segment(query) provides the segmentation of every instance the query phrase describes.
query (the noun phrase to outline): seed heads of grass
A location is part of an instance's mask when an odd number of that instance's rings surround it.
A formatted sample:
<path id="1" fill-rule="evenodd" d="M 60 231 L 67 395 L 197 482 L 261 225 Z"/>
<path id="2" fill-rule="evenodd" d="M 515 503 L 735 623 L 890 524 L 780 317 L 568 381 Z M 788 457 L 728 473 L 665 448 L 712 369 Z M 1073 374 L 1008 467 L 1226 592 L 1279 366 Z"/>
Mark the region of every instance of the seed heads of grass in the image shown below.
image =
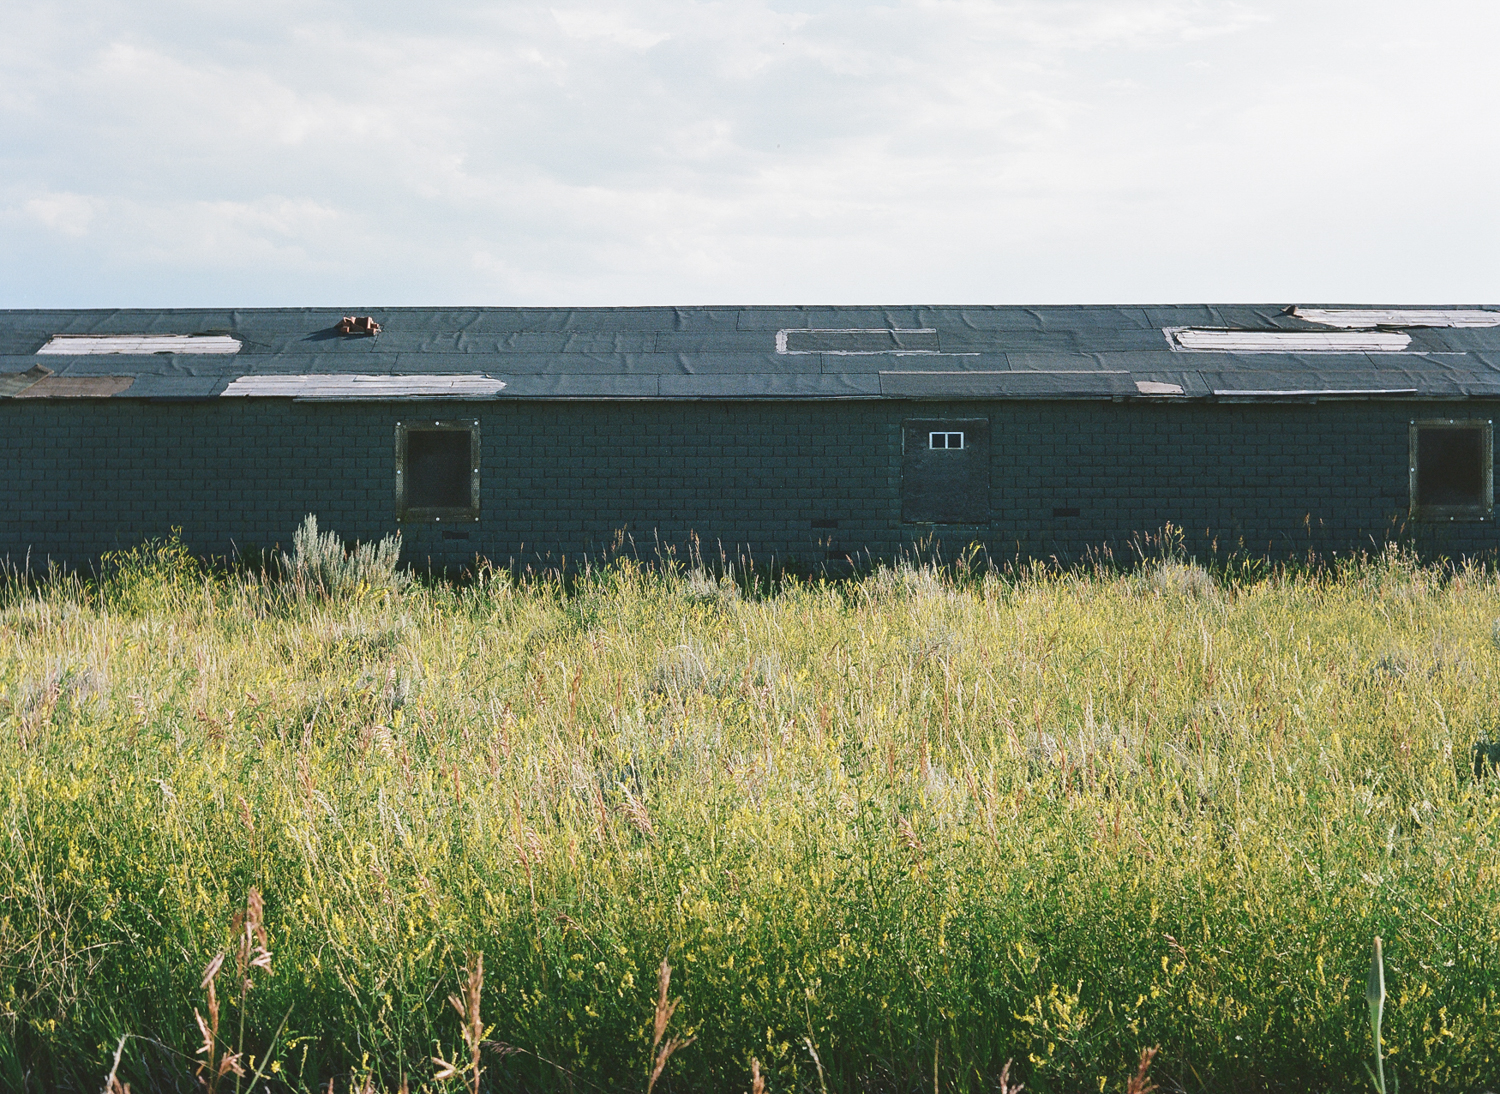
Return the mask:
<path id="1" fill-rule="evenodd" d="M 484 956 L 482 952 L 472 952 L 466 956 L 466 965 L 457 994 L 449 994 L 448 1001 L 460 1017 L 462 1039 L 469 1052 L 469 1063 L 461 1068 L 437 1055 L 431 1059 L 438 1068 L 435 1078 L 441 1081 L 465 1073 L 471 1094 L 478 1094 L 482 1070 L 480 1063 L 485 1031 L 480 1012 L 482 990 L 484 979 Z"/>
<path id="2" fill-rule="evenodd" d="M 653 1039 L 651 1049 L 654 1059 L 649 1076 L 646 1094 L 651 1094 L 672 1055 L 694 1043 L 696 1036 L 691 1034 L 685 1037 L 673 1035 L 663 1040 L 664 1035 L 680 1001 L 668 999 L 672 969 L 665 957 L 659 967 L 659 990 L 654 1016 Z"/>
<path id="3" fill-rule="evenodd" d="M 1133 1075 L 1127 1079 L 1126 1094 L 1149 1094 L 1158 1089 L 1157 1085 L 1149 1076 L 1149 1071 L 1153 1061 L 1159 1051 L 1159 1047 L 1155 1046 L 1142 1049 L 1137 1068 Z"/>

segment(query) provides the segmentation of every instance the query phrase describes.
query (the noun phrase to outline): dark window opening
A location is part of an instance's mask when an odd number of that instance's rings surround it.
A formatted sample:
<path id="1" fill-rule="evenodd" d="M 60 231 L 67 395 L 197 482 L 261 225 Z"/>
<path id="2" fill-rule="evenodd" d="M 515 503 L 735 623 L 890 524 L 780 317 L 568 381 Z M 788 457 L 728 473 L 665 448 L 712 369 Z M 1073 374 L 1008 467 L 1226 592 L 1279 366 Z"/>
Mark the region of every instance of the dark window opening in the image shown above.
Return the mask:
<path id="1" fill-rule="evenodd" d="M 1419 519 L 1486 519 L 1493 513 L 1492 428 L 1490 421 L 1447 421 L 1412 422 L 1410 482 L 1412 514 Z"/>
<path id="2" fill-rule="evenodd" d="M 987 419 L 934 420 L 909 420 L 903 424 L 902 520 L 911 523 L 985 525 L 990 519 L 990 476 Z"/>
<path id="3" fill-rule="evenodd" d="M 476 521 L 479 515 L 478 422 L 413 422 L 397 424 L 397 519 L 412 521 Z"/>
<path id="4" fill-rule="evenodd" d="M 408 506 L 415 508 L 458 508 L 468 506 L 470 479 L 469 455 L 470 439 L 467 431 L 445 431 L 413 430 L 408 436 L 406 473 Z"/>

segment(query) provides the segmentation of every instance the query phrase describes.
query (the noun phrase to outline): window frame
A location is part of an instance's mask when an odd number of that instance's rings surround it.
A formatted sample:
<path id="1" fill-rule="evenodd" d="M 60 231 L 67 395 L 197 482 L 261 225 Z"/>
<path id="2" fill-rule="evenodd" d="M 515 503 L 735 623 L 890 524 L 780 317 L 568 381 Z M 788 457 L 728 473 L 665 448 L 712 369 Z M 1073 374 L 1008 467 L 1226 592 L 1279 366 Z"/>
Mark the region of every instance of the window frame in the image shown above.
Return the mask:
<path id="1" fill-rule="evenodd" d="M 396 521 L 404 523 L 474 523 L 480 520 L 480 422 L 476 419 L 439 421 L 419 419 L 397 422 L 395 428 L 395 495 Z M 409 435 L 414 432 L 469 432 L 469 505 L 464 507 L 421 507 L 408 505 L 406 494 L 408 447 Z"/>
<path id="2" fill-rule="evenodd" d="M 931 430 L 929 434 L 929 451 L 961 451 L 967 449 L 965 432 L 960 430 L 951 431 L 939 430 Z M 933 438 L 943 436 L 945 440 L 943 445 L 939 446 L 933 443 Z M 959 442 L 956 446 L 949 443 L 952 437 L 957 437 Z"/>
<path id="3" fill-rule="evenodd" d="M 1411 419 L 1409 429 L 1409 498 L 1411 519 L 1419 521 L 1485 521 L 1492 518 L 1494 506 L 1493 455 L 1493 421 L 1489 419 Z M 1469 429 L 1480 432 L 1482 457 L 1482 502 L 1477 505 L 1425 505 L 1420 502 L 1418 482 L 1419 474 L 1419 437 L 1422 430 L 1439 429 Z"/>

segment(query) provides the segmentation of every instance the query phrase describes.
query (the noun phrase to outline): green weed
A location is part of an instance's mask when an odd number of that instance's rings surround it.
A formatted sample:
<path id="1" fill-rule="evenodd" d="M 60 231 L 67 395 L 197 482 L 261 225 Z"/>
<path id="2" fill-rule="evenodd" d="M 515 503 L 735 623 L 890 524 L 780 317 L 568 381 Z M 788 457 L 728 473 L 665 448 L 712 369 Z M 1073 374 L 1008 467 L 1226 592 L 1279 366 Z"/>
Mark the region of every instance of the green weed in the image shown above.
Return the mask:
<path id="1" fill-rule="evenodd" d="M 13 1090 L 190 1088 L 196 1070 L 275 1090 L 670 1090 L 987 1091 L 1024 1082 L 1028 1094 L 1133 1089 L 1356 1091 L 1368 1064 L 1367 940 L 1383 938 L 1382 1067 L 1411 1090 L 1481 1091 L 1500 1077 L 1500 803 L 1492 766 L 1474 758 L 1495 735 L 1500 582 L 1482 567 L 1425 567 L 1397 553 L 1310 570 L 1201 570 L 1174 556 L 1125 572 L 896 566 L 840 583 L 616 564 L 563 578 L 483 569 L 468 585 L 406 583 L 371 595 L 288 595 L 284 578 L 203 567 L 169 542 L 116 558 L 94 579 L 14 580 L 0 599 L 0 1085 Z M 224 923 L 255 889 L 275 975 L 240 945 L 248 917 L 225 946 Z M 220 978 L 221 1031 L 205 1015 L 204 967 L 221 952 Z"/>

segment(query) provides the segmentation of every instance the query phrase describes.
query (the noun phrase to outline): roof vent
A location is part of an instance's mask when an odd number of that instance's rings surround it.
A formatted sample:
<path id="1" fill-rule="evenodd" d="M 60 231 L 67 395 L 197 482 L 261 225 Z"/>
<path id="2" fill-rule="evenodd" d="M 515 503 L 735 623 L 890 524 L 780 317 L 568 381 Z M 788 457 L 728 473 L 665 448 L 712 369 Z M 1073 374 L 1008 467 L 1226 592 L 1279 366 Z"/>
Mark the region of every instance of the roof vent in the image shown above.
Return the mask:
<path id="1" fill-rule="evenodd" d="M 336 328 L 339 333 L 347 335 L 377 335 L 382 329 L 380 324 L 371 316 L 346 316 L 341 319 Z"/>

